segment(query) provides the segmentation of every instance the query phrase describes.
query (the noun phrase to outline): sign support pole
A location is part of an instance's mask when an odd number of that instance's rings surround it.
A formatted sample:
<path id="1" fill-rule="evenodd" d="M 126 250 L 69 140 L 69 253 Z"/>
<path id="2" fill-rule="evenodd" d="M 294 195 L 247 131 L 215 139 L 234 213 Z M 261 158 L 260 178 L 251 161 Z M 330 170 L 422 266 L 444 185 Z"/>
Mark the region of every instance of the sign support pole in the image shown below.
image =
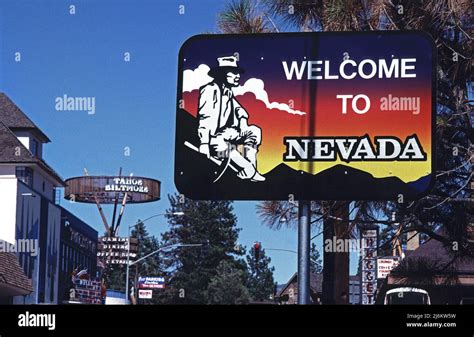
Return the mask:
<path id="1" fill-rule="evenodd" d="M 310 304 L 310 227 L 310 201 L 304 200 L 306 201 L 299 201 L 298 212 L 298 304 L 305 305 Z"/>
<path id="2" fill-rule="evenodd" d="M 115 196 L 113 212 L 112 221 L 111 223 L 112 229 L 115 225 L 115 221 L 117 209 L 117 206 L 119 198 L 119 193 L 117 192 L 116 191 Z M 120 167 L 119 172 L 119 178 L 123 177 L 122 176 L 122 167 Z"/>
<path id="3" fill-rule="evenodd" d="M 94 193 L 94 199 L 98 209 L 101 217 L 107 234 L 110 235 L 110 228 L 109 226 L 106 218 L 99 200 L 97 196 L 98 195 Z M 88 171 L 85 167 L 84 170 L 85 176 L 89 176 Z"/>
<path id="4" fill-rule="evenodd" d="M 126 304 L 129 304 L 129 297 L 130 299 L 129 292 L 129 277 L 130 259 L 130 226 L 128 226 L 128 230 L 127 243 L 128 241 L 127 248 L 127 257 L 126 276 L 126 285 L 125 290 L 126 300 Z"/>

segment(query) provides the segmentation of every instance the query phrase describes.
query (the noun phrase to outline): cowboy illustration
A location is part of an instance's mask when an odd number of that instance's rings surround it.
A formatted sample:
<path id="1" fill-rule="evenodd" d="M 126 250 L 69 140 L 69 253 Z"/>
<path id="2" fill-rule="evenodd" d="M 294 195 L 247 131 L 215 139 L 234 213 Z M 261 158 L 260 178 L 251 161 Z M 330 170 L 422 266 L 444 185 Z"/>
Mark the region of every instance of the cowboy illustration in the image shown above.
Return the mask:
<path id="1" fill-rule="evenodd" d="M 218 66 L 210 69 L 209 74 L 213 81 L 200 88 L 198 114 L 199 125 L 198 130 L 200 141 L 199 152 L 211 159 L 225 152 L 227 159 L 227 163 L 237 172 L 237 176 L 242 179 L 248 179 L 253 182 L 261 182 L 266 179 L 257 171 L 257 158 L 258 148 L 261 143 L 261 129 L 254 125 L 248 125 L 249 116 L 246 110 L 242 107 L 233 94 L 232 88 L 239 85 L 240 74 L 245 71 L 237 65 L 237 59 L 234 55 L 217 58 Z"/>

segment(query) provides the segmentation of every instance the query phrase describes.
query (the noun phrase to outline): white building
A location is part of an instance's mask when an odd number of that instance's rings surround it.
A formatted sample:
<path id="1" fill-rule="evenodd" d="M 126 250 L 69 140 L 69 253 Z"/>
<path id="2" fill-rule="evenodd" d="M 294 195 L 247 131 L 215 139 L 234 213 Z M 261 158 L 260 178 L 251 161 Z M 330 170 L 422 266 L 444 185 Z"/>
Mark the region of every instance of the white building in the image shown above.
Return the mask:
<path id="1" fill-rule="evenodd" d="M 61 213 L 60 207 L 55 204 L 56 188 L 64 187 L 64 183 L 60 176 L 43 160 L 43 144 L 50 142 L 48 138 L 5 94 L 0 93 L 0 239 L 9 243 L 14 244 L 17 250 L 29 250 L 15 253 L 19 263 L 28 279 L 32 280 L 32 292 L 28 294 L 25 287 L 18 287 L 15 292 L 7 279 L 4 283 L 0 278 L 0 302 L 19 304 L 58 303 L 58 271 Z M 0 277 L 2 273 L 2 265 L 0 261 Z M 0 255 L 0 260 L 6 259 Z M 13 265 L 9 261 L 8 266 Z"/>
<path id="2" fill-rule="evenodd" d="M 361 288 L 360 281 L 360 276 L 358 275 L 350 275 L 349 278 L 349 304 L 356 305 L 361 304 L 360 295 L 361 291 L 360 286 Z"/>

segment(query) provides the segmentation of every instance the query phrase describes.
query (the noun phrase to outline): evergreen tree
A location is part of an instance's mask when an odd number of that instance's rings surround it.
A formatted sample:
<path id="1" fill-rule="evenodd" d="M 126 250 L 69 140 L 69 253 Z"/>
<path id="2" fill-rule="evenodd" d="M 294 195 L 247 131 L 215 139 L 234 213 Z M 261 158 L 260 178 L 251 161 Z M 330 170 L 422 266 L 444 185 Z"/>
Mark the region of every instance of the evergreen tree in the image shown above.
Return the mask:
<path id="1" fill-rule="evenodd" d="M 247 304 L 250 300 L 250 295 L 248 289 L 244 286 L 245 272 L 237 267 L 230 261 L 223 260 L 218 266 L 216 271 L 216 275 L 210 280 L 207 292 L 208 302 L 210 304 Z"/>
<path id="2" fill-rule="evenodd" d="M 392 254 L 393 244 L 393 240 L 396 233 L 396 229 L 390 226 L 384 226 L 379 232 L 379 234 L 378 241 L 379 239 L 378 246 L 379 247 L 378 252 L 379 256 L 391 256 Z"/>
<path id="3" fill-rule="evenodd" d="M 158 253 L 130 267 L 129 272 L 129 292 L 132 287 L 135 287 L 135 296 L 138 297 L 137 292 L 138 290 L 136 286 L 139 276 L 161 276 L 163 273 L 160 263 L 160 258 Z M 131 233 L 131 238 L 136 238 L 138 241 L 138 250 L 136 260 L 145 256 L 158 249 L 159 245 L 158 241 L 155 237 L 150 235 L 146 229 L 144 223 L 138 220 L 137 224 L 133 229 Z M 108 265 L 104 277 L 107 289 L 122 291 L 125 291 L 126 277 L 126 265 Z M 155 303 L 157 302 L 155 294 L 158 291 L 154 290 L 153 299 L 142 303 Z"/>
<path id="4" fill-rule="evenodd" d="M 320 273 L 323 271 L 322 262 L 319 251 L 317 250 L 315 242 L 311 244 L 310 255 L 311 262 L 310 267 L 310 272 L 313 273 Z"/>
<path id="5" fill-rule="evenodd" d="M 103 276 L 104 281 L 107 289 L 110 290 L 125 291 L 125 284 L 126 274 L 125 265 L 108 265 L 105 270 Z M 130 282 L 133 282 L 132 278 L 129 278 Z"/>
<path id="6" fill-rule="evenodd" d="M 103 274 L 102 278 L 105 285 L 108 290 L 125 291 L 126 275 L 126 266 L 117 264 L 106 264 Z M 109 236 L 108 231 L 103 234 L 104 237 Z M 105 264 L 105 259 L 103 261 Z M 130 281 L 132 280 L 130 277 Z"/>
<path id="7" fill-rule="evenodd" d="M 170 206 L 168 210 L 170 229 L 162 235 L 162 242 L 163 246 L 178 244 L 203 244 L 203 247 L 185 247 L 172 249 L 164 253 L 166 270 L 170 281 L 168 286 L 161 299 L 161 303 L 186 304 L 203 304 L 208 303 L 207 293 L 210 282 L 217 276 L 219 264 L 224 261 L 239 270 L 245 272 L 246 268 L 244 261 L 236 258 L 243 253 L 236 249 L 238 236 L 240 229 L 236 228 L 236 217 L 233 212 L 232 201 L 194 201 L 187 199 L 181 200 L 179 195 L 169 196 Z M 176 212 L 183 212 L 185 215 L 170 215 Z"/>
<path id="8" fill-rule="evenodd" d="M 156 253 L 139 262 L 131 267 L 130 268 L 130 285 L 135 285 L 135 295 L 138 299 L 138 278 L 141 276 L 163 276 L 163 273 L 160 262 L 161 260 L 160 253 Z M 158 250 L 159 248 L 159 242 L 155 237 L 150 235 L 146 229 L 145 224 L 139 220 L 137 224 L 131 232 L 131 237 L 138 239 L 138 250 L 136 260 L 146 256 Z M 141 301 L 138 301 L 142 304 L 148 304 L 157 303 L 160 289 L 153 289 L 153 298 Z"/>
<path id="9" fill-rule="evenodd" d="M 271 260 L 265 253 L 265 249 L 260 249 L 258 259 L 255 255 L 255 249 L 253 246 L 246 258 L 248 269 L 248 275 L 247 286 L 251 296 L 254 301 L 263 301 L 268 300 L 275 291 L 275 283 L 273 277 L 274 267 L 270 267 Z"/>

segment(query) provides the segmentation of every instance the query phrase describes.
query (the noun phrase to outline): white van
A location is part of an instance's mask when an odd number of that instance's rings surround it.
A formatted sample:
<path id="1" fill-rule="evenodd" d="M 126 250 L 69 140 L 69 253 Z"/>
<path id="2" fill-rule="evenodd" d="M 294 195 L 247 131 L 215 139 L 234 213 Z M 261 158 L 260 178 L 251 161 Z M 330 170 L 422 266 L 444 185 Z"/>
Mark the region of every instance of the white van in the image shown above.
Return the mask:
<path id="1" fill-rule="evenodd" d="M 427 291 L 422 289 L 409 287 L 404 287 L 400 288 L 395 288 L 390 290 L 386 292 L 384 301 L 384 305 L 430 305 L 431 303 L 429 295 Z"/>

